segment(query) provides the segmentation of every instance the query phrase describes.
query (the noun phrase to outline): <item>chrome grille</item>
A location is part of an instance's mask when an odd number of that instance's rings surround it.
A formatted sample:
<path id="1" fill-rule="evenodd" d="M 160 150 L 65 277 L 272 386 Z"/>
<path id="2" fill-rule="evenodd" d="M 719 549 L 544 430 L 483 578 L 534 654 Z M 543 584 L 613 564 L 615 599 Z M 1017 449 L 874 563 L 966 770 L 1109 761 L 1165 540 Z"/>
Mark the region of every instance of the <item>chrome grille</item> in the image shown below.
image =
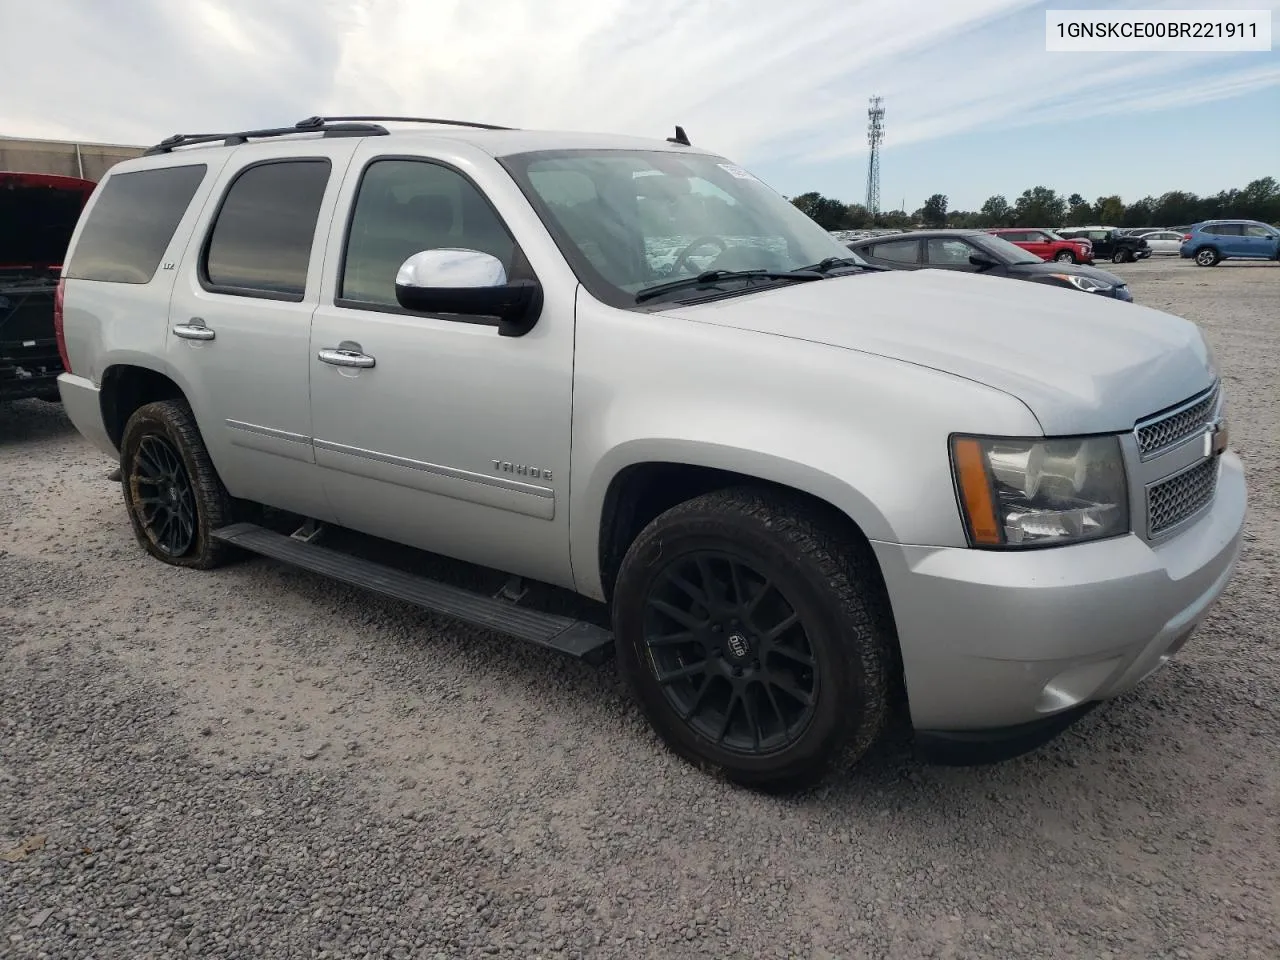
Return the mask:
<path id="1" fill-rule="evenodd" d="M 1219 387 L 1216 383 L 1208 392 L 1199 397 L 1193 397 L 1179 407 L 1139 425 L 1135 431 L 1140 454 L 1145 459 L 1196 434 L 1208 423 L 1216 408 L 1219 395 Z"/>
<path id="2" fill-rule="evenodd" d="M 1218 457 L 1211 457 L 1186 470 L 1148 488 L 1147 495 L 1147 510 L 1149 534 L 1154 536 L 1178 524 L 1204 508 L 1214 497 L 1218 474 Z"/>

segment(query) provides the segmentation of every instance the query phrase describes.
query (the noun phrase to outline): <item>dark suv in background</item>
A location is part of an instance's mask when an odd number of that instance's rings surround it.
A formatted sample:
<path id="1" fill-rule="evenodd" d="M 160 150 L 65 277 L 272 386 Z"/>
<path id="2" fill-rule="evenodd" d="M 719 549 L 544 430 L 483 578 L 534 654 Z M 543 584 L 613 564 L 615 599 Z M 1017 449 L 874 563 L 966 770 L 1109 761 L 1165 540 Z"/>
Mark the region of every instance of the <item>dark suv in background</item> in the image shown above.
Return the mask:
<path id="1" fill-rule="evenodd" d="M 1147 241 L 1141 237 L 1127 234 L 1115 228 L 1103 227 L 1080 227 L 1061 230 L 1059 234 L 1066 238 L 1086 240 L 1091 244 L 1094 258 L 1109 260 L 1114 263 L 1131 262 L 1149 257 L 1152 251 Z"/>
<path id="2" fill-rule="evenodd" d="M 55 297 L 64 257 L 80 213 L 96 185 L 92 180 L 32 173 L 0 172 L 0 401 L 33 398 L 58 402 L 57 376 L 65 370 L 55 337 Z"/>

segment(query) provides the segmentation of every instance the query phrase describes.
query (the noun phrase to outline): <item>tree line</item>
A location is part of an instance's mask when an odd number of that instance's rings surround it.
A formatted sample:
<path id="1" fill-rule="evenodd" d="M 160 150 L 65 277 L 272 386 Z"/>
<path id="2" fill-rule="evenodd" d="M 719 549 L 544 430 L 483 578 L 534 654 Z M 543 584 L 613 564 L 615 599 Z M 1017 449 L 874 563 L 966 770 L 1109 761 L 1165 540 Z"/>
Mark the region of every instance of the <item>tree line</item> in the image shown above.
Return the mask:
<path id="1" fill-rule="evenodd" d="M 1041 185 L 1026 190 L 1011 203 L 1002 195 L 990 196 L 978 211 L 949 211 L 947 197 L 939 193 L 933 195 L 915 212 L 891 211 L 872 216 L 863 204 L 848 204 L 813 191 L 791 198 L 793 204 L 828 230 L 879 228 L 906 229 L 922 224 L 932 227 L 975 228 L 1010 226 L 1041 227 L 1082 226 L 1094 224 L 1121 227 L 1169 227 L 1187 225 L 1209 219 L 1250 219 L 1280 225 L 1280 183 L 1270 175 L 1250 182 L 1242 189 L 1228 189 L 1204 198 L 1187 191 L 1169 191 L 1158 197 L 1148 196 L 1126 205 L 1119 195 L 1099 197 L 1091 203 L 1077 192 L 1066 196 Z"/>

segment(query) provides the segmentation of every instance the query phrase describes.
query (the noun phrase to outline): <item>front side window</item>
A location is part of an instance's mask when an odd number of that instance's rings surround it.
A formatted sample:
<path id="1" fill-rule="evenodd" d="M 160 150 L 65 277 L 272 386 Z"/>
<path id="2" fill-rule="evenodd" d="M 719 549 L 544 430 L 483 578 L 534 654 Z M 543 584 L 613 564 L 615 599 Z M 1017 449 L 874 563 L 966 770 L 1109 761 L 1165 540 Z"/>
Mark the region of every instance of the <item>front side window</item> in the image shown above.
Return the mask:
<path id="1" fill-rule="evenodd" d="M 615 306 L 634 306 L 645 287 L 697 277 L 706 271 L 790 271 L 831 260 L 856 261 L 856 255 L 788 201 L 745 170 L 716 156 L 657 151 L 599 150 L 536 152 L 505 157 L 500 160 L 525 193 L 580 279 L 597 298 Z M 709 295 L 725 295 L 727 287 Z M 767 285 L 751 283 L 750 290 Z"/>
<path id="2" fill-rule="evenodd" d="M 68 278 L 107 282 L 145 284 L 151 281 L 182 217 L 207 171 L 206 164 L 192 164 L 110 174 L 88 216 L 65 274 Z"/>
<path id="3" fill-rule="evenodd" d="M 450 168 L 424 160 L 388 159 L 374 161 L 364 171 L 352 215 L 339 290 L 340 300 L 397 308 L 395 278 L 403 262 L 416 253 L 437 248 L 463 248 L 488 253 L 501 261 L 509 277 L 515 272 L 515 242 L 483 194 L 469 180 Z"/>
<path id="4" fill-rule="evenodd" d="M 952 238 L 932 238 L 927 241 L 927 258 L 930 265 L 949 266 L 970 266 L 969 257 L 978 252 L 964 240 Z"/>
<path id="5" fill-rule="evenodd" d="M 321 205 L 332 167 L 327 159 L 270 161 L 246 168 L 233 181 L 215 218 L 204 255 L 202 279 L 207 288 L 218 292 L 301 301 L 305 291 L 308 269 Z"/>
<path id="6" fill-rule="evenodd" d="M 1256 224 L 1250 224 L 1245 226 L 1245 235 L 1251 237 L 1272 238 L 1276 235 L 1275 231 L 1269 229 L 1264 226 Z"/>

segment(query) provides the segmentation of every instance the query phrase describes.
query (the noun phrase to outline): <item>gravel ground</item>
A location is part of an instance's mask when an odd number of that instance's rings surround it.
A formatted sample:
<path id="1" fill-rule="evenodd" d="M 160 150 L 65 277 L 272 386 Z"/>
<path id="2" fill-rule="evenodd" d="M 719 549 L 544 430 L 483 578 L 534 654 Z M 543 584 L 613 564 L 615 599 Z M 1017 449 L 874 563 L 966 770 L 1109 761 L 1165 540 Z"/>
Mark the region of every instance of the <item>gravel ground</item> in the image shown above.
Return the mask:
<path id="1" fill-rule="evenodd" d="M 56 406 L 21 402 L 0 409 L 0 957 L 275 957 L 1172 957 L 1280 957 L 1280 598 L 1277 587 L 1280 510 L 1274 479 L 1280 452 L 1280 266 L 1227 264 L 1209 271 L 1161 260 L 1122 266 L 1139 300 L 1202 322 L 1219 355 L 1232 400 L 1234 441 L 1249 467 L 1252 507 L 1244 559 L 1226 598 L 1178 660 L 1131 695 L 1097 711 L 1049 747 L 1001 766 L 960 769 L 920 766 L 899 734 L 854 771 L 815 793 L 780 800 L 718 783 L 668 756 L 621 693 L 610 667 L 590 668 L 258 559 L 205 575 L 147 561 L 133 542 L 108 463 L 73 431 Z"/>

